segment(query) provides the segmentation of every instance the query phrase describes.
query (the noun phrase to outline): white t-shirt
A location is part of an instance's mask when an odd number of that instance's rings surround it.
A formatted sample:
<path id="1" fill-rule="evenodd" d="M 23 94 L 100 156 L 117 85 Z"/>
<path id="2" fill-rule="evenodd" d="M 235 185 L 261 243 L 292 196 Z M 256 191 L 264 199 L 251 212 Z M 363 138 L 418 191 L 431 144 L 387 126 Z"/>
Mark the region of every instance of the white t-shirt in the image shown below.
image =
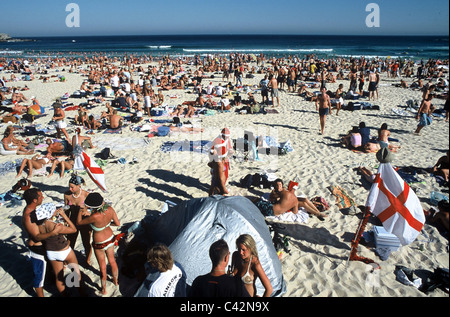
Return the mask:
<path id="1" fill-rule="evenodd" d="M 182 272 L 174 263 L 172 270 L 161 273 L 158 279 L 152 283 L 147 297 L 174 297 L 176 287 L 178 282 L 182 276 Z"/>
<path id="2" fill-rule="evenodd" d="M 222 96 L 224 88 L 222 86 L 219 86 L 215 87 L 216 91 L 216 95 L 218 96 Z"/>
<path id="3" fill-rule="evenodd" d="M 111 86 L 114 87 L 119 87 L 119 83 L 120 81 L 118 76 L 116 75 L 117 76 L 113 76 L 111 79 Z"/>

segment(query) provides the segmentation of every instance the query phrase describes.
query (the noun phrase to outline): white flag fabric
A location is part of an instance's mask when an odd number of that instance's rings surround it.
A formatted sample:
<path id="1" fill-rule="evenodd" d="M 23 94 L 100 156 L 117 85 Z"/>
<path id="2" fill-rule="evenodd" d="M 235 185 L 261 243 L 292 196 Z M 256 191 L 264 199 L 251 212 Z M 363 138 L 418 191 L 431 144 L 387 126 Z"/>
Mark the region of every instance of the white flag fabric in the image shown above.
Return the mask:
<path id="1" fill-rule="evenodd" d="M 106 192 L 105 177 L 103 171 L 93 159 L 83 151 L 75 155 L 74 170 L 85 170 L 93 181 L 102 191 Z"/>
<path id="2" fill-rule="evenodd" d="M 425 222 L 425 216 L 420 201 L 414 192 L 389 163 L 381 163 L 378 169 L 378 173 L 372 186 L 366 203 L 366 207 L 370 207 L 370 211 L 381 220 L 386 231 L 393 234 L 398 237 L 402 245 L 407 245 L 414 241 L 422 229 Z"/>

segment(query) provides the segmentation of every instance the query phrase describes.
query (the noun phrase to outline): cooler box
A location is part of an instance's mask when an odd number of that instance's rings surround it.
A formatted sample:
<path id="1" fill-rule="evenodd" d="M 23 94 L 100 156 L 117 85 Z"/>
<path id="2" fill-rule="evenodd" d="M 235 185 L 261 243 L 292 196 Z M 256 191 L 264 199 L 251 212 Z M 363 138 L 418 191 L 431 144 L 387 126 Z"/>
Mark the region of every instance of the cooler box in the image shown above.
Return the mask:
<path id="1" fill-rule="evenodd" d="M 375 243 L 377 248 L 390 248 L 394 251 L 396 251 L 400 248 L 401 244 L 399 239 L 394 234 L 387 232 L 383 226 L 375 226 L 373 230 L 374 231 Z"/>
<path id="2" fill-rule="evenodd" d="M 150 113 L 152 117 L 153 116 L 162 116 L 164 113 L 165 109 L 159 108 L 153 108 L 155 109 L 151 109 Z"/>

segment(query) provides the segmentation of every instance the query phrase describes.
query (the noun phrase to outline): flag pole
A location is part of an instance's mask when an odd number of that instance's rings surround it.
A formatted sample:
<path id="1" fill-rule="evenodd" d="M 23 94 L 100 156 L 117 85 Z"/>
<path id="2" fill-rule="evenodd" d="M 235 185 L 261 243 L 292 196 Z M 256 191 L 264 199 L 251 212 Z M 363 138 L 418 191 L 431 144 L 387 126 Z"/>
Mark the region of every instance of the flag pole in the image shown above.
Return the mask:
<path id="1" fill-rule="evenodd" d="M 361 238 L 364 232 L 370 216 L 371 214 L 370 207 L 366 206 L 365 208 L 363 217 L 360 222 L 359 226 L 351 243 L 351 252 L 349 257 L 347 261 L 347 265 L 349 261 L 361 261 L 367 264 L 375 263 L 374 261 L 368 258 L 362 257 L 357 255 L 358 246 Z"/>

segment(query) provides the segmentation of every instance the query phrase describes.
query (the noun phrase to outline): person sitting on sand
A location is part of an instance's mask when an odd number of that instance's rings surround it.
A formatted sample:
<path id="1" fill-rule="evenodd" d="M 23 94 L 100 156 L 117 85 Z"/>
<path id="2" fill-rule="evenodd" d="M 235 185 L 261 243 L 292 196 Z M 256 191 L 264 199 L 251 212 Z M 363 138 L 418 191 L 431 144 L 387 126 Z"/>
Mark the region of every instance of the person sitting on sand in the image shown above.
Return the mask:
<path id="1" fill-rule="evenodd" d="M 80 105 L 79 107 L 78 114 L 75 116 L 74 121 L 75 119 L 75 124 L 83 126 L 87 128 L 89 128 L 88 123 L 89 118 L 88 117 L 87 111 L 84 107 Z"/>
<path id="2" fill-rule="evenodd" d="M 123 123 L 123 117 L 119 115 L 118 116 L 118 112 L 115 108 L 112 113 L 113 114 L 105 114 L 104 117 L 106 117 L 109 121 L 109 123 L 108 128 L 113 129 L 118 129 L 122 127 Z"/>
<path id="3" fill-rule="evenodd" d="M 72 137 L 72 146 L 74 149 L 76 145 L 80 145 L 83 149 L 83 145 L 85 145 L 85 142 L 88 143 L 88 144 L 91 149 L 96 147 L 92 144 L 91 138 L 87 136 L 82 136 L 81 133 L 81 128 L 77 128 L 76 130 L 76 134 Z"/>
<path id="4" fill-rule="evenodd" d="M 101 128 L 102 127 L 102 123 L 98 120 L 97 121 L 93 115 L 90 115 L 87 122 L 88 128 L 92 130 L 97 130 Z"/>
<path id="5" fill-rule="evenodd" d="M 276 179 L 273 184 L 274 188 L 270 194 L 269 199 L 274 205 L 274 210 L 282 210 L 284 209 L 283 204 L 285 204 L 284 206 L 288 206 L 291 202 L 292 196 L 296 198 L 297 202 L 296 209 L 297 211 L 295 211 L 295 206 L 292 211 L 297 214 L 299 208 L 303 208 L 309 213 L 316 216 L 320 219 L 323 220 L 324 217 L 328 217 L 329 216 L 319 211 L 315 205 L 305 196 L 295 196 L 295 188 L 288 190 L 284 188 L 284 182 L 280 179 Z M 285 211 L 286 213 L 289 209 Z"/>
<path id="6" fill-rule="evenodd" d="M 34 150 L 28 150 L 23 146 L 19 144 L 18 145 L 14 144 L 14 142 L 13 127 L 9 127 L 4 131 L 4 136 L 0 144 L 0 155 L 15 155 L 13 154 L 22 155 L 29 155 L 34 153 Z"/>
<path id="7" fill-rule="evenodd" d="M 391 133 L 388 129 L 388 127 L 386 123 L 383 123 L 378 132 L 378 141 L 380 145 L 380 148 L 388 148 L 392 151 L 396 151 L 401 147 L 395 145 L 389 144 L 389 138 L 391 134 Z"/>
<path id="8" fill-rule="evenodd" d="M 358 170 L 367 182 L 372 183 L 375 181 L 376 174 L 375 174 L 365 167 L 358 167 Z"/>
<path id="9" fill-rule="evenodd" d="M 433 167 L 431 170 L 431 173 L 436 176 L 440 176 L 444 178 L 447 183 L 449 179 L 449 170 L 450 166 L 449 159 L 449 152 L 447 149 L 446 155 L 441 157 Z"/>
<path id="10" fill-rule="evenodd" d="M 195 114 L 195 110 L 196 110 L 192 104 L 189 104 L 188 107 L 187 112 L 185 116 L 185 118 L 192 118 Z"/>
<path id="11" fill-rule="evenodd" d="M 432 212 L 428 217 L 428 219 L 432 225 L 441 225 L 448 233 L 449 229 L 449 219 L 450 205 L 448 201 L 442 200 L 438 202 L 438 211 Z"/>
<path id="12" fill-rule="evenodd" d="M 72 170 L 74 166 L 74 160 L 73 156 L 69 157 L 59 157 L 55 159 L 54 160 L 52 164 L 51 170 L 48 176 L 48 177 L 52 176 L 57 166 L 58 167 L 59 165 L 60 171 L 60 178 L 63 178 L 65 172 L 68 171 Z"/>
<path id="13" fill-rule="evenodd" d="M 72 147 L 71 140 L 57 140 L 47 139 L 46 141 L 47 147 L 47 151 L 51 156 L 60 155 L 72 151 Z"/>
<path id="14" fill-rule="evenodd" d="M 358 127 L 354 126 L 352 129 L 348 134 L 341 139 L 341 143 L 346 147 L 349 149 L 357 149 L 361 147 L 362 145 L 362 138 Z"/>
<path id="15" fill-rule="evenodd" d="M 27 165 L 28 167 L 28 174 L 27 179 L 31 178 L 33 175 L 33 170 L 39 171 L 40 170 L 44 168 L 51 163 L 51 161 L 55 159 L 48 153 L 46 156 L 36 155 L 30 159 L 25 159 L 23 160 L 20 168 L 15 178 L 19 178 L 24 170 Z"/>
<path id="16" fill-rule="evenodd" d="M 254 203 L 265 217 L 279 216 L 288 212 L 298 213 L 300 207 L 304 208 L 306 212 L 315 215 L 320 219 L 323 220 L 327 215 L 320 212 L 310 200 L 305 197 L 297 197 L 295 193 L 295 188 L 289 190 L 285 188 L 281 179 L 278 179 L 273 182 L 273 189 L 269 196 L 269 202 L 262 199 L 260 199 Z"/>

